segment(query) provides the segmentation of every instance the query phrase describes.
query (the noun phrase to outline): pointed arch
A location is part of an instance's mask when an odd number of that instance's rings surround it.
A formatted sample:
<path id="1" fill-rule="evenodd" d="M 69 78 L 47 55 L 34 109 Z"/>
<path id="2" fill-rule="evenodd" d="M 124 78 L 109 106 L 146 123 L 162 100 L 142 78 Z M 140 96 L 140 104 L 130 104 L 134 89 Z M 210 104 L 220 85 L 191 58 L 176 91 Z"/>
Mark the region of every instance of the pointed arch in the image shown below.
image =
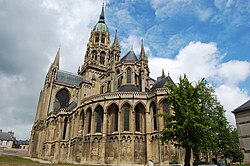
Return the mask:
<path id="1" fill-rule="evenodd" d="M 58 111 L 62 108 L 66 108 L 69 105 L 70 95 L 69 91 L 65 88 L 63 88 L 59 90 L 56 94 L 54 105 L 54 111 Z"/>
<path id="2" fill-rule="evenodd" d="M 95 50 L 93 50 L 91 54 L 92 54 L 92 58 L 93 60 L 97 60 L 97 51 Z"/>
<path id="3" fill-rule="evenodd" d="M 113 103 L 108 107 L 108 120 L 109 118 L 108 122 L 109 124 L 108 123 L 109 130 L 107 130 L 111 133 L 117 131 L 118 131 L 118 118 L 119 106 L 118 108 L 117 104 Z"/>
<path id="4" fill-rule="evenodd" d="M 151 102 L 150 107 L 150 111 L 152 116 L 153 124 L 153 129 L 154 131 L 157 130 L 157 110 L 155 102 Z"/>
<path id="5" fill-rule="evenodd" d="M 138 103 L 135 107 L 134 109 L 135 111 L 135 131 L 144 132 L 145 126 L 145 108 L 143 104 L 142 103 Z"/>
<path id="6" fill-rule="evenodd" d="M 167 98 L 165 98 L 161 100 L 159 105 L 160 107 L 161 113 L 169 113 L 169 108 Z"/>
<path id="7" fill-rule="evenodd" d="M 165 97 L 164 99 L 160 101 L 160 113 L 168 113 L 169 115 L 170 112 L 167 99 Z M 164 124 L 169 120 L 165 118 L 164 118 Z"/>
<path id="8" fill-rule="evenodd" d="M 82 110 L 80 114 L 80 117 L 81 129 L 84 130 L 85 117 L 85 113 L 83 109 Z"/>
<path id="9" fill-rule="evenodd" d="M 130 129 L 130 116 L 131 112 L 130 114 L 131 110 L 131 105 L 127 102 L 125 103 L 124 103 L 122 107 L 123 121 L 123 130 L 125 131 L 129 131 Z"/>
<path id="10" fill-rule="evenodd" d="M 100 54 L 100 64 L 104 65 L 105 63 L 105 58 L 106 54 L 103 50 Z"/>
<path id="11" fill-rule="evenodd" d="M 118 69 L 117 67 L 116 72 L 118 78 L 117 82 L 118 86 L 118 89 L 122 83 L 122 77 L 123 79 L 122 72 L 121 74 L 119 67 Z"/>
<path id="12" fill-rule="evenodd" d="M 130 67 L 128 67 L 127 70 L 127 83 L 132 83 L 132 78 L 131 80 L 132 75 L 132 71 Z"/>
<path id="13" fill-rule="evenodd" d="M 101 39 L 101 43 L 105 44 L 105 36 L 106 35 L 102 34 Z"/>
<path id="14" fill-rule="evenodd" d="M 96 132 L 102 132 L 103 117 L 103 112 L 104 114 L 103 107 L 100 105 L 98 105 L 95 109 L 96 124 Z"/>
<path id="15" fill-rule="evenodd" d="M 95 43 L 98 43 L 99 41 L 99 34 L 98 32 L 95 36 Z"/>

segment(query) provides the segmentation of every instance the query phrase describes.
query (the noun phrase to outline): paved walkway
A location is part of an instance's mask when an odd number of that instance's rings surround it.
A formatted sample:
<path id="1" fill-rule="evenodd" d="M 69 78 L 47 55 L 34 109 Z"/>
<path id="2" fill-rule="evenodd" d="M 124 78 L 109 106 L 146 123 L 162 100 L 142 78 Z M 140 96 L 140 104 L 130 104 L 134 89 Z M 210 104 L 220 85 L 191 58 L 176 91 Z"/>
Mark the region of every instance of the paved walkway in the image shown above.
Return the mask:
<path id="1" fill-rule="evenodd" d="M 43 164 L 53 164 L 49 161 L 43 160 L 36 158 L 25 157 L 23 158 L 29 159 L 33 161 L 36 161 Z"/>
<path id="2" fill-rule="evenodd" d="M 0 149 L 0 156 L 8 155 L 13 156 L 28 157 L 29 155 L 28 154 L 28 150 L 18 149 L 13 149 L 15 148 L 11 149 Z"/>

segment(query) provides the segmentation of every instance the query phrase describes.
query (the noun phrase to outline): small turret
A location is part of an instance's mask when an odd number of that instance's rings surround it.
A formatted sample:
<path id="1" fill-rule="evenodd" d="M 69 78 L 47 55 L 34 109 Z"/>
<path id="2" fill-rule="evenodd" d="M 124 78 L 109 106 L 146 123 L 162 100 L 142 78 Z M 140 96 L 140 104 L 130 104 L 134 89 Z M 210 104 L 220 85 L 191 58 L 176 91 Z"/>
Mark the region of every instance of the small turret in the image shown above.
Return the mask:
<path id="1" fill-rule="evenodd" d="M 60 55 L 60 46 L 57 52 L 54 60 L 52 64 L 53 65 L 56 67 L 58 67 L 59 70 Z"/>
<path id="2" fill-rule="evenodd" d="M 162 75 L 158 77 L 157 76 L 157 81 L 161 80 L 165 78 L 166 78 L 166 76 L 163 68 L 162 71 Z M 169 76 L 169 75 L 168 74 L 168 76 Z"/>
<path id="3" fill-rule="evenodd" d="M 119 50 L 120 52 L 120 46 L 118 40 L 118 34 L 116 29 L 116 33 L 112 47 L 112 50 Z"/>
<path id="4" fill-rule="evenodd" d="M 118 34 L 116 29 L 116 33 L 113 44 L 112 44 L 110 56 L 111 55 L 110 57 L 111 59 L 110 58 L 111 66 L 112 70 L 114 70 L 115 66 L 119 61 L 120 63 L 120 55 L 121 51 L 120 50 L 120 46 L 118 40 Z"/>
<path id="5" fill-rule="evenodd" d="M 141 42 L 141 50 L 139 60 L 142 61 L 148 61 L 148 59 L 145 52 L 143 40 Z"/>
<path id="6" fill-rule="evenodd" d="M 60 56 L 60 48 L 59 48 L 54 59 L 54 60 L 51 65 L 48 71 L 46 77 L 46 81 L 44 82 L 48 83 L 52 82 L 55 76 L 57 70 L 59 70 Z"/>

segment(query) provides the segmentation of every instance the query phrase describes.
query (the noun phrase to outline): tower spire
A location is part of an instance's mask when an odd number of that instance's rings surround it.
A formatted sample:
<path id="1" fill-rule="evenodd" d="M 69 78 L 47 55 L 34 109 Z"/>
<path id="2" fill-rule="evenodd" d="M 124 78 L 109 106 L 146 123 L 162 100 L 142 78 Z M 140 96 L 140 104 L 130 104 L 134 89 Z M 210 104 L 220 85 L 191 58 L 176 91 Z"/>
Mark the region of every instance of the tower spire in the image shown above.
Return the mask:
<path id="1" fill-rule="evenodd" d="M 104 2 L 102 8 L 101 13 L 99 19 L 99 21 L 97 22 L 101 23 L 105 23 L 104 10 Z"/>
<path id="2" fill-rule="evenodd" d="M 53 65 L 57 66 L 59 68 L 60 54 L 60 46 L 56 54 L 55 58 L 53 62 Z"/>
<path id="3" fill-rule="evenodd" d="M 165 74 L 163 67 L 162 69 L 162 78 L 165 78 L 166 77 Z"/>
<path id="4" fill-rule="evenodd" d="M 141 51 L 139 59 L 142 60 L 147 60 L 146 53 L 145 52 L 143 40 L 141 40 Z"/>
<path id="5" fill-rule="evenodd" d="M 118 34 L 116 29 L 116 34 L 114 40 L 114 42 L 112 46 L 113 48 L 117 48 L 120 49 L 120 47 L 118 41 Z"/>

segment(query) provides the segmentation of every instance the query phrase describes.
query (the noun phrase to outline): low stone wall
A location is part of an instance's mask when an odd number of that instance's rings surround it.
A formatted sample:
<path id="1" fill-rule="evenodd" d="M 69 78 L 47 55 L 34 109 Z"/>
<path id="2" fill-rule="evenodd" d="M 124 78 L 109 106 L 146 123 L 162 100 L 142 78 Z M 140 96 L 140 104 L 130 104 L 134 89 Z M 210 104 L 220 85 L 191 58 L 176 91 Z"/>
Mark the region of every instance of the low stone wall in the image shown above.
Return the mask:
<path id="1" fill-rule="evenodd" d="M 28 150 L 20 149 L 0 149 L 0 156 L 9 155 L 15 156 L 28 157 L 29 155 L 28 154 Z"/>

